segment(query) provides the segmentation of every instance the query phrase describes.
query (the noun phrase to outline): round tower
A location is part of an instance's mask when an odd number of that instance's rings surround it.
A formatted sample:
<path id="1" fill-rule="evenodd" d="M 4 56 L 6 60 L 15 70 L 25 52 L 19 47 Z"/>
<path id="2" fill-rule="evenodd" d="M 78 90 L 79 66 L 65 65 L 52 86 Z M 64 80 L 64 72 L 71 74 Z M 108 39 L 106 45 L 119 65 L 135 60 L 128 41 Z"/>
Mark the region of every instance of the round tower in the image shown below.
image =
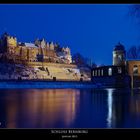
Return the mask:
<path id="1" fill-rule="evenodd" d="M 114 47 L 113 54 L 113 64 L 114 66 L 118 66 L 125 65 L 126 52 L 124 47 L 120 42 Z"/>

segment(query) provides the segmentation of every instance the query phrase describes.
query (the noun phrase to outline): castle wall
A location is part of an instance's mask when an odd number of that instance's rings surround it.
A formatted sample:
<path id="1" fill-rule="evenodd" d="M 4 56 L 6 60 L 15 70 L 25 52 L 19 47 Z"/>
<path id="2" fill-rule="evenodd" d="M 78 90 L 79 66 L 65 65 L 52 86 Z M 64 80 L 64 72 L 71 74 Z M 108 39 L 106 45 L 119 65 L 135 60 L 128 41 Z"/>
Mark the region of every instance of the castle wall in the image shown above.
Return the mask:
<path id="1" fill-rule="evenodd" d="M 24 64 L 30 67 L 35 67 L 46 66 L 47 67 L 48 66 L 61 67 L 76 68 L 77 68 L 77 65 L 71 64 L 62 64 L 54 63 L 40 62 L 24 62 Z"/>
<path id="2" fill-rule="evenodd" d="M 131 76 L 133 76 L 133 70 L 134 66 L 137 66 L 138 70 L 138 74 L 136 75 L 140 76 L 140 61 L 132 60 L 128 60 L 127 62 L 127 66 L 128 74 Z"/>
<path id="3" fill-rule="evenodd" d="M 37 56 L 38 52 L 39 52 L 37 48 L 28 48 L 28 61 L 37 61 Z"/>
<path id="4" fill-rule="evenodd" d="M 44 40 L 38 40 L 38 38 L 35 42 L 35 44 L 31 43 L 21 43 L 23 42 L 18 43 L 16 38 L 11 36 L 6 33 L 1 37 L 0 44 L 0 54 L 1 52 L 4 56 L 6 53 L 6 59 L 9 60 L 7 59 L 11 60 L 16 63 L 17 61 L 17 63 L 25 61 L 31 62 L 38 61 L 52 62 L 61 63 L 65 63 L 70 64 L 71 62 L 71 60 L 70 49 L 67 47 L 59 50 L 55 49 L 59 46 L 58 45 L 53 43 L 54 42 L 49 43 Z M 65 56 L 63 60 L 57 56 L 57 53 L 62 51 L 65 55 Z"/>
<path id="5" fill-rule="evenodd" d="M 28 52 L 27 48 L 23 47 L 21 47 L 21 60 L 23 61 L 27 61 L 28 60 L 28 56 L 27 53 Z"/>
<path id="6" fill-rule="evenodd" d="M 49 57 L 56 57 L 56 53 L 52 50 L 48 50 L 47 52 L 46 50 L 46 56 Z"/>
<path id="7" fill-rule="evenodd" d="M 126 65 L 128 73 L 128 75 L 132 76 L 131 77 L 131 86 L 132 88 L 136 87 L 140 87 L 140 61 L 138 60 L 128 60 L 127 62 L 126 60 Z"/>
<path id="8" fill-rule="evenodd" d="M 21 47 L 20 46 L 16 46 L 15 49 L 15 55 L 20 57 L 21 51 Z"/>

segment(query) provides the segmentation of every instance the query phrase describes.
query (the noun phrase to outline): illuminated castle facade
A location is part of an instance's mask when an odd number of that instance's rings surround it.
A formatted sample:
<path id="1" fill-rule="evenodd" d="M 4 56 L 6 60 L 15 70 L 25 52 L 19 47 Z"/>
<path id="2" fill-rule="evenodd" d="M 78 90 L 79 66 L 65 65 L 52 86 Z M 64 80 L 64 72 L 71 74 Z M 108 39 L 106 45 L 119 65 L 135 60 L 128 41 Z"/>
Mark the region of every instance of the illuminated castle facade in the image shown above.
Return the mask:
<path id="1" fill-rule="evenodd" d="M 1 36 L 0 41 L 0 60 L 5 62 L 6 61 L 15 63 L 28 62 L 50 62 L 55 63 L 68 64 L 72 63 L 72 59 L 70 50 L 67 46 L 66 48 L 62 47 L 61 47 L 57 44 L 52 42 L 50 43 L 45 41 L 45 39 L 40 40 L 38 39 L 35 40 L 34 43 L 26 43 L 18 42 L 16 37 L 10 36 L 9 34 L 5 33 Z"/>

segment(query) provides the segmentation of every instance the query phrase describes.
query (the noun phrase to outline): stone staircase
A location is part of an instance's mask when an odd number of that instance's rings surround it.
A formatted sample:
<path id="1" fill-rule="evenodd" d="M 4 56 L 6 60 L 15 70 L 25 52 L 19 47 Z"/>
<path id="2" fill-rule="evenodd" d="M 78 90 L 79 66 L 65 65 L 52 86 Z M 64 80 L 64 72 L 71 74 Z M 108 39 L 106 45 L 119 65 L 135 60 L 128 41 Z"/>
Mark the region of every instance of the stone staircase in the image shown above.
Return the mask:
<path id="1" fill-rule="evenodd" d="M 74 72 L 70 72 L 66 69 L 68 68 L 51 67 L 48 67 L 48 69 L 50 73 L 50 74 L 52 77 L 56 77 L 57 80 L 77 80 L 75 81 L 80 80 L 80 77 L 76 76 Z"/>

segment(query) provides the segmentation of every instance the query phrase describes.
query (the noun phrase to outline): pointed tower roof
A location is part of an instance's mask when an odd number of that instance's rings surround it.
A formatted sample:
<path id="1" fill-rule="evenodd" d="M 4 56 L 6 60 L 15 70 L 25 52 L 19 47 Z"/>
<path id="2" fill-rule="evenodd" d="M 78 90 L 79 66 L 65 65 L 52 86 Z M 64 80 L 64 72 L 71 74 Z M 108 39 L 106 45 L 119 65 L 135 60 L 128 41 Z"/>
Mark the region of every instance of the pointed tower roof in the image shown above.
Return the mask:
<path id="1" fill-rule="evenodd" d="M 120 50 L 125 51 L 125 47 L 119 42 L 118 43 L 114 48 L 114 51 L 116 51 Z"/>

